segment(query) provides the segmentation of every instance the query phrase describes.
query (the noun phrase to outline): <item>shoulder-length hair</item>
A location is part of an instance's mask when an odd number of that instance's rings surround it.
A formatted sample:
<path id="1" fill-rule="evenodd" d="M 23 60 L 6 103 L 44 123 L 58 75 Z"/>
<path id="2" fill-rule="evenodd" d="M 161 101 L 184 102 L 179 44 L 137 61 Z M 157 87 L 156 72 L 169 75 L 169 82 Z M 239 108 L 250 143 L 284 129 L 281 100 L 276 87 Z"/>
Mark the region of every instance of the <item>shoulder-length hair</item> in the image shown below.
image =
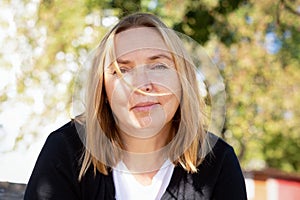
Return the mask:
<path id="1" fill-rule="evenodd" d="M 172 55 L 179 78 L 181 84 L 182 94 L 180 101 L 180 105 L 173 118 L 172 123 L 175 130 L 175 134 L 169 146 L 168 157 L 175 165 L 179 164 L 187 171 L 192 173 L 197 171 L 197 167 L 203 160 L 209 149 L 206 140 L 206 132 L 204 129 L 204 101 L 200 95 L 196 75 L 196 69 L 192 61 L 184 47 L 182 42 L 174 31 L 170 30 L 162 21 L 152 14 L 141 13 L 137 13 L 128 16 L 119 21 L 104 37 L 97 49 L 93 60 L 86 89 L 86 110 L 81 119 L 85 127 L 84 144 L 86 148 L 82 158 L 83 159 L 79 176 L 79 181 L 83 176 L 92 164 L 95 174 L 97 169 L 100 173 L 107 174 L 109 167 L 116 165 L 121 158 L 120 151 L 123 145 L 118 130 L 112 111 L 108 103 L 104 83 L 104 67 L 110 65 L 114 59 L 114 36 L 119 33 L 126 30 L 139 27 L 152 27 L 158 31 Z"/>

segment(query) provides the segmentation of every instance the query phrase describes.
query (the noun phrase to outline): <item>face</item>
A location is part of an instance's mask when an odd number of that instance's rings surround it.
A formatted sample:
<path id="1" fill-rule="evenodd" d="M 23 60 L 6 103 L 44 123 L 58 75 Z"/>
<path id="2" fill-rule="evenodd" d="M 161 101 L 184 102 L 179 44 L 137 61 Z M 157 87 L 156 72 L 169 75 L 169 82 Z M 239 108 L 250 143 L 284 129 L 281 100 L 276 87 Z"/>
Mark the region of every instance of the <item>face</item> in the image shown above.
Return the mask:
<path id="1" fill-rule="evenodd" d="M 104 73 L 104 81 L 107 97 L 115 118 L 117 124 L 122 132 L 136 137 L 145 138 L 151 137 L 162 131 L 169 131 L 172 119 L 179 106 L 181 91 L 180 83 L 173 59 L 172 55 L 166 46 L 162 38 L 154 28 L 142 27 L 127 30 L 117 34 L 114 39 L 116 59 L 110 66 L 105 66 Z"/>

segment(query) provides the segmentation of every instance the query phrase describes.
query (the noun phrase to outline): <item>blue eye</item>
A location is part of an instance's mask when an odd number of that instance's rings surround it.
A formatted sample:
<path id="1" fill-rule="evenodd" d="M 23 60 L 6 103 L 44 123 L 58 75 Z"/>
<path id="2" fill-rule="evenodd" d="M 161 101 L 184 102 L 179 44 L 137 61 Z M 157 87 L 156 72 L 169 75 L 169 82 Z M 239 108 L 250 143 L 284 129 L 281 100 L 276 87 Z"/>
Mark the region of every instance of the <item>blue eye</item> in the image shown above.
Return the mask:
<path id="1" fill-rule="evenodd" d="M 151 69 L 154 70 L 163 70 L 168 69 L 168 66 L 164 64 L 156 64 L 152 66 Z"/>

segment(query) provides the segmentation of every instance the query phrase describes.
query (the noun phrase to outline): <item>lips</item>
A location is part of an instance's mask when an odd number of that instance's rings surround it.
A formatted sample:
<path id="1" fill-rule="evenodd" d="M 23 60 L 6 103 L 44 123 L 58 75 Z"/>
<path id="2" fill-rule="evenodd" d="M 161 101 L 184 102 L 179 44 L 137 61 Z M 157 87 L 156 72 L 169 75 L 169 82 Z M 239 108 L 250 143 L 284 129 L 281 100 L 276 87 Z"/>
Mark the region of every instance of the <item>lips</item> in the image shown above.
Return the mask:
<path id="1" fill-rule="evenodd" d="M 157 102 L 142 102 L 140 103 L 139 103 L 133 106 L 130 110 L 139 111 L 148 111 L 152 109 L 154 107 L 160 104 Z"/>

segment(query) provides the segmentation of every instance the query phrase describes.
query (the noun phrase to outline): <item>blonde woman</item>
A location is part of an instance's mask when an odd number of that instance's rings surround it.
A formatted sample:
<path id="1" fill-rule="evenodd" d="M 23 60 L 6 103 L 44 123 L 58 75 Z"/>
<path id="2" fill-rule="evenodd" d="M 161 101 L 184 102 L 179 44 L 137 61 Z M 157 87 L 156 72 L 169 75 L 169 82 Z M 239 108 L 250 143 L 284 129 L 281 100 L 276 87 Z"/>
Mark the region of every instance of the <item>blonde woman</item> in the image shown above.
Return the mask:
<path id="1" fill-rule="evenodd" d="M 84 113 L 59 129 L 50 134 L 39 156 L 25 192 L 25 199 L 134 199 L 246 199 L 246 192 L 244 180 L 238 161 L 232 147 L 216 136 L 205 131 L 204 108 L 203 100 L 199 92 L 195 66 L 178 36 L 164 25 L 158 18 L 150 14 L 138 13 L 124 18 L 107 33 L 96 50 L 86 88 L 86 105 Z"/>

